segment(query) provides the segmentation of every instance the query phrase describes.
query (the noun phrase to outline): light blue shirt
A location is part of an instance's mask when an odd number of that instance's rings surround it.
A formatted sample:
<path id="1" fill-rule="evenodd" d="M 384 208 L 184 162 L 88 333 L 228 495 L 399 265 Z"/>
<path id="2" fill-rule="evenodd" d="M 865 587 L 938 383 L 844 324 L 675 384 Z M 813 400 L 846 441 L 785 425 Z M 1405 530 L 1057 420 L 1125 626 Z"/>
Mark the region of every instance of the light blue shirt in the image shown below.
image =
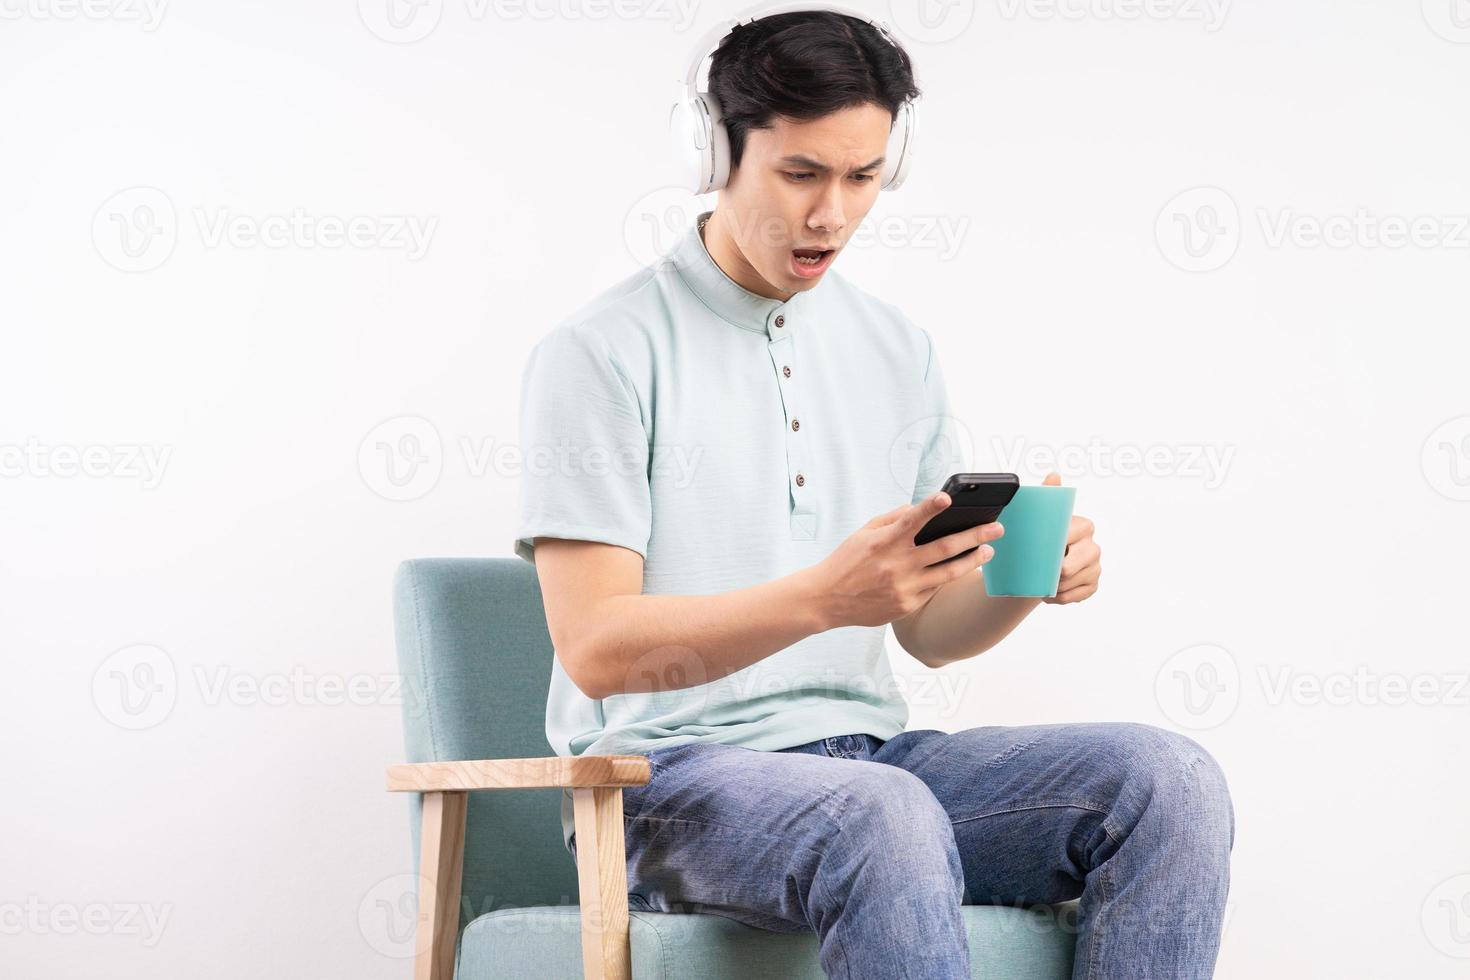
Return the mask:
<path id="1" fill-rule="evenodd" d="M 813 288 L 784 302 L 755 295 L 728 278 L 709 256 L 700 232 L 706 211 L 668 255 L 609 289 L 558 325 L 533 348 L 523 375 L 520 429 L 523 467 L 515 553 L 534 562 L 532 538 L 541 536 L 601 542 L 634 550 L 644 557 L 643 594 L 718 594 L 770 581 L 817 563 L 872 517 L 933 493 L 950 473 L 965 469 L 931 338 L 894 307 L 859 290 L 831 268 Z M 771 751 L 838 734 L 868 733 L 886 740 L 904 730 L 909 711 L 887 663 L 883 627 L 850 626 L 812 635 L 736 673 L 710 681 L 695 650 L 662 671 L 681 688 L 589 699 L 554 662 L 546 714 L 546 736 L 558 755 L 640 753 L 702 739 Z M 667 655 L 663 650 L 634 663 L 631 679 Z M 564 839 L 572 835 L 570 793 L 563 803 Z"/>

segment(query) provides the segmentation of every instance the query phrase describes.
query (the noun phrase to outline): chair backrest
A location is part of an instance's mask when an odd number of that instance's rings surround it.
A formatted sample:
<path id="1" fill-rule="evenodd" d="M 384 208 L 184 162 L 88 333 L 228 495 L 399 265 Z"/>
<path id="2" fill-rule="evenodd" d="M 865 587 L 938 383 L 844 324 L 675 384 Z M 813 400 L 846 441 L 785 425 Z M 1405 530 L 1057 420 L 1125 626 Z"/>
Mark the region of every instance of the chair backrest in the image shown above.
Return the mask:
<path id="1" fill-rule="evenodd" d="M 407 761 L 416 762 L 548 756 L 554 754 L 545 737 L 545 709 L 553 657 L 537 576 L 531 563 L 518 559 L 421 559 L 402 562 L 394 578 L 394 611 L 398 656 L 405 692 L 403 705 Z M 469 794 L 460 924 L 487 912 L 506 907 L 577 904 L 576 867 L 563 842 L 560 818 L 561 789 L 484 791 Z M 413 795 L 413 844 L 417 862 L 419 798 Z"/>

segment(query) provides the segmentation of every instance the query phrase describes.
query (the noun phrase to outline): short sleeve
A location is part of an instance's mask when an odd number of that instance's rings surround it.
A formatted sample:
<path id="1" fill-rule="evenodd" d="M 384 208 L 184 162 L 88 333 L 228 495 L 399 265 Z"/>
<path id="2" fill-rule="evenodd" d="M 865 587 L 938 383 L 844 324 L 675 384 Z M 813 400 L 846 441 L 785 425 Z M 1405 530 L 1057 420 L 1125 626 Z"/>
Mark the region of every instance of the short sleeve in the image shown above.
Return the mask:
<path id="1" fill-rule="evenodd" d="M 950 474 L 968 471 L 968 442 L 962 438 L 963 431 L 952 414 L 942 371 L 934 344 L 927 331 L 920 328 L 927 348 L 924 378 L 924 417 L 922 425 L 921 444 L 917 475 L 910 503 L 916 503 L 942 488 Z"/>
<path id="2" fill-rule="evenodd" d="M 514 549 L 518 557 L 534 562 L 534 538 L 540 536 L 593 541 L 625 547 L 645 556 L 651 529 L 651 503 L 648 476 L 649 446 L 636 389 L 616 361 L 604 336 L 578 325 L 564 325 L 541 340 L 531 352 L 522 377 L 519 426 L 521 459 L 519 510 Z"/>

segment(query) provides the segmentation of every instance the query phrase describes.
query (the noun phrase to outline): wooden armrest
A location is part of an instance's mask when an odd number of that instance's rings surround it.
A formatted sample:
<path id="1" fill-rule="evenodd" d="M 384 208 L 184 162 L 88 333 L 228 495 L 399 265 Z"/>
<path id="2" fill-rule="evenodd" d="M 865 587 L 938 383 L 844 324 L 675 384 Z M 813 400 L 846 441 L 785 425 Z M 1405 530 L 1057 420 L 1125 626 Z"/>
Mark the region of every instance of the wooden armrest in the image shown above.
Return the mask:
<path id="1" fill-rule="evenodd" d="M 651 778 L 647 757 L 639 755 L 620 755 L 460 761 L 392 765 L 387 769 L 387 790 L 398 792 L 441 792 L 525 788 L 578 788 L 634 786 L 647 784 Z"/>
<path id="2" fill-rule="evenodd" d="M 622 797 L 623 787 L 648 784 L 651 768 L 645 755 L 622 755 L 462 761 L 392 765 L 387 770 L 388 791 L 423 793 L 420 866 L 420 892 L 416 944 L 415 980 L 450 980 L 454 977 L 468 793 L 475 790 L 567 787 L 573 789 L 584 977 L 588 980 L 631 980 L 631 968 Z"/>

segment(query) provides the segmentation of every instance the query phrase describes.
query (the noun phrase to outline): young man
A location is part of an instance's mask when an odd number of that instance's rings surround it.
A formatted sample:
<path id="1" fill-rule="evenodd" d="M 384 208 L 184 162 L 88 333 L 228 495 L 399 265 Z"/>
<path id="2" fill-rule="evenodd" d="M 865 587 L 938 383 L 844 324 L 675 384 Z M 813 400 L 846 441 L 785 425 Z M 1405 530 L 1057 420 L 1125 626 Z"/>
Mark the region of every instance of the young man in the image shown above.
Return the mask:
<path id="1" fill-rule="evenodd" d="M 630 904 L 638 910 L 714 912 L 769 930 L 817 932 L 822 966 L 830 977 L 968 979 L 972 974 L 959 905 L 1080 902 L 1077 978 L 1193 978 L 1211 975 L 1227 890 L 1234 817 L 1223 777 L 1213 759 L 1191 740 L 1144 725 L 1100 724 L 906 731 L 907 707 L 895 690 L 883 643 L 887 623 L 906 652 L 933 668 L 970 658 L 998 643 L 1041 603 L 1068 604 L 1095 594 L 1101 563 L 1090 520 L 1075 518 L 1055 599 L 987 597 L 981 569 L 1002 529 L 994 523 L 916 548 L 914 533 L 949 501 L 938 489 L 955 464 L 941 364 L 928 334 L 830 269 L 874 201 L 894 113 L 916 92 L 907 55 L 867 24 L 838 14 L 793 13 L 760 19 L 729 34 L 713 58 L 709 87 L 724 109 L 733 170 L 714 210 L 701 215 L 667 258 L 625 280 L 567 319 L 533 349 L 522 384 L 522 444 L 528 455 L 516 551 L 536 565 L 556 654 L 547 712 L 547 736 L 559 754 L 646 753 L 652 782 L 624 792 Z M 570 803 L 564 805 L 564 838 L 574 852 Z M 935 569 L 932 564 L 978 545 L 971 555 Z"/>

